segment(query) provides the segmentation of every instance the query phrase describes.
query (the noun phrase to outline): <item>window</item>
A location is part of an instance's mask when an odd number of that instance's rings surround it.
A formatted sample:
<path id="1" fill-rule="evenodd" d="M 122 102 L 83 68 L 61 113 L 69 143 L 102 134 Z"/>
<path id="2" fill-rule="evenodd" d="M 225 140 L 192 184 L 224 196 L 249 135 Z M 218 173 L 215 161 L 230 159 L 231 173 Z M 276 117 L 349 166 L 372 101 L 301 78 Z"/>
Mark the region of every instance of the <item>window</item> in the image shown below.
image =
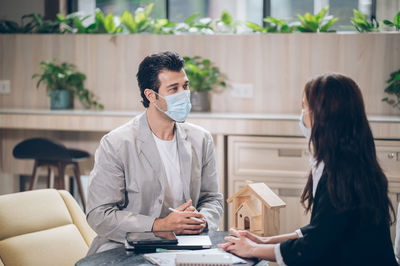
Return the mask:
<path id="1" fill-rule="evenodd" d="M 145 7 L 151 3 L 155 3 L 152 12 L 152 18 L 166 18 L 166 1 L 164 0 L 106 0 L 96 0 L 96 7 L 103 11 L 103 13 L 107 14 L 111 13 L 115 15 L 121 16 L 124 11 L 128 10 L 133 13 L 137 8 L 141 7 Z"/>
<path id="2" fill-rule="evenodd" d="M 270 0 L 270 16 L 283 19 L 289 23 L 292 23 L 298 20 L 295 14 L 300 14 L 302 15 L 307 12 L 316 14 L 325 6 L 329 5 L 329 15 L 340 18 L 331 29 L 337 30 L 354 30 L 351 26 L 351 19 L 353 16 L 353 9 L 357 9 L 361 11 L 369 17 L 372 15 L 372 0 Z"/>
<path id="3" fill-rule="evenodd" d="M 205 0 L 201 1 L 197 0 L 169 0 L 169 20 L 177 22 L 182 22 L 190 15 L 197 13 L 202 17 L 209 17 L 213 19 L 219 18 L 223 10 L 225 10 L 231 14 L 233 20 L 248 21 L 261 24 L 263 19 L 263 0 Z"/>
<path id="4" fill-rule="evenodd" d="M 110 13 L 120 16 L 126 10 L 133 12 L 139 7 L 144 7 L 151 3 L 155 3 L 152 14 L 152 18 L 167 18 L 171 21 L 178 22 L 182 22 L 191 15 L 198 13 L 200 18 L 205 17 L 209 17 L 213 19 L 219 18 L 223 10 L 228 11 L 234 20 L 245 21 L 250 21 L 262 25 L 264 17 L 269 16 L 280 18 L 290 23 L 298 21 L 296 14 L 312 13 L 316 13 L 327 5 L 331 6 L 328 14 L 339 18 L 338 22 L 334 25 L 333 29 L 338 30 L 354 30 L 351 26 L 350 20 L 353 15 L 353 9 L 357 9 L 361 11 L 369 17 L 375 17 L 375 12 L 376 0 L 72 0 L 77 2 L 76 9 L 86 15 L 93 14 L 95 9 L 98 8 L 106 14 Z M 384 9 L 382 5 L 378 8 Z M 379 10 L 381 14 L 384 11 Z"/>

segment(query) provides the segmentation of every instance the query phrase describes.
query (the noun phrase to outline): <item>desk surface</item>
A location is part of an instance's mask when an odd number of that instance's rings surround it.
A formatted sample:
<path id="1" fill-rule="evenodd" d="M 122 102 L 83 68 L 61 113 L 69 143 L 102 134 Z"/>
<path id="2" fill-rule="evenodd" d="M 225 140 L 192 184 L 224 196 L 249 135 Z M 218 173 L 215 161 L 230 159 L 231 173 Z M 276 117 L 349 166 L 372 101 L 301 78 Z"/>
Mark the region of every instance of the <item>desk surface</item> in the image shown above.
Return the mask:
<path id="1" fill-rule="evenodd" d="M 130 265 L 153 265 L 143 258 L 142 254 L 128 253 L 125 250 L 123 246 L 119 248 L 113 249 L 98 253 L 82 259 L 76 263 L 76 266 L 86 266 L 109 265 L 121 266 Z M 208 232 L 214 249 L 218 243 L 224 243 L 224 237 L 228 235 L 228 232 L 219 231 L 217 232 Z M 257 264 L 257 266 L 266 266 L 269 264 L 265 261 L 258 262 L 257 260 L 247 260 L 248 264 L 239 264 L 242 265 L 253 265 Z"/>

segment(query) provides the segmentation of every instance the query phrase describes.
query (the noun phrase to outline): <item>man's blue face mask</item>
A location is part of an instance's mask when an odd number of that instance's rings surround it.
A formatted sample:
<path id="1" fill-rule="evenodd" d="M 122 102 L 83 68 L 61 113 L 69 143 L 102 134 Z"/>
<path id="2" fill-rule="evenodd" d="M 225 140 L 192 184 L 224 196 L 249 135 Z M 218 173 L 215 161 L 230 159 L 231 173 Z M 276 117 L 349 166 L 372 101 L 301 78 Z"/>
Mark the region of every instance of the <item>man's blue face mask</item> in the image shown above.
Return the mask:
<path id="1" fill-rule="evenodd" d="M 155 103 L 156 108 L 160 111 L 163 112 L 173 120 L 177 122 L 181 123 L 185 122 L 190 111 L 192 106 L 190 100 L 190 90 L 184 90 L 184 91 L 170 95 L 164 97 L 155 92 L 159 96 L 164 98 L 167 104 L 167 111 L 165 111 L 161 110 Z"/>

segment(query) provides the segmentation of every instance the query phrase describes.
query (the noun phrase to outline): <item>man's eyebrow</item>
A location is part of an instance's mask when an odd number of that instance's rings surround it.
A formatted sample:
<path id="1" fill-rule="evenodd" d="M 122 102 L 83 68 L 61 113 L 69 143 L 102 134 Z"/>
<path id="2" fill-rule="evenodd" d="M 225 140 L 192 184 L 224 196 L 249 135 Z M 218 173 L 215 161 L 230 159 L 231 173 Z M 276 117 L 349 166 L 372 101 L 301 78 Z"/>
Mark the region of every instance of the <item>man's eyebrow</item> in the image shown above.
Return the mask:
<path id="1" fill-rule="evenodd" d="M 178 86 L 180 84 L 178 83 L 174 83 L 169 85 L 168 84 L 167 88 L 175 86 Z M 188 84 L 189 82 L 189 80 L 187 80 L 187 82 L 186 80 L 184 84 Z"/>
<path id="2" fill-rule="evenodd" d="M 174 83 L 169 85 L 168 84 L 167 88 L 170 87 L 176 86 L 180 84 L 176 83 Z"/>

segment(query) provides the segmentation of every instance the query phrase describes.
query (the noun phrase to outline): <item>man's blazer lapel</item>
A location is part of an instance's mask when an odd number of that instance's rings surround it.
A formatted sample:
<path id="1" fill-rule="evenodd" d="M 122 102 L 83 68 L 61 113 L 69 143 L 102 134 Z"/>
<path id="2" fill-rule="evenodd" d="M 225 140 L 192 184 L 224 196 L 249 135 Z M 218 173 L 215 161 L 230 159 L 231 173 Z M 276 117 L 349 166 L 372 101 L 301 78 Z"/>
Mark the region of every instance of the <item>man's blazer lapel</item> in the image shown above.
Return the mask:
<path id="1" fill-rule="evenodd" d="M 147 160 L 153 169 L 155 174 L 159 176 L 159 181 L 163 190 L 164 187 L 166 176 L 165 170 L 162 162 L 155 142 L 147 121 L 147 112 L 145 112 L 140 119 L 138 133 L 137 138 L 138 142 L 137 143 L 139 154 L 143 154 L 143 155 Z"/>
<path id="2" fill-rule="evenodd" d="M 180 176 L 183 183 L 184 197 L 186 202 L 191 199 L 190 192 L 191 171 L 192 165 L 192 147 L 191 143 L 187 139 L 187 135 L 184 129 L 177 123 L 175 123 L 176 132 L 177 136 L 177 147 L 179 159 L 180 167 Z"/>

